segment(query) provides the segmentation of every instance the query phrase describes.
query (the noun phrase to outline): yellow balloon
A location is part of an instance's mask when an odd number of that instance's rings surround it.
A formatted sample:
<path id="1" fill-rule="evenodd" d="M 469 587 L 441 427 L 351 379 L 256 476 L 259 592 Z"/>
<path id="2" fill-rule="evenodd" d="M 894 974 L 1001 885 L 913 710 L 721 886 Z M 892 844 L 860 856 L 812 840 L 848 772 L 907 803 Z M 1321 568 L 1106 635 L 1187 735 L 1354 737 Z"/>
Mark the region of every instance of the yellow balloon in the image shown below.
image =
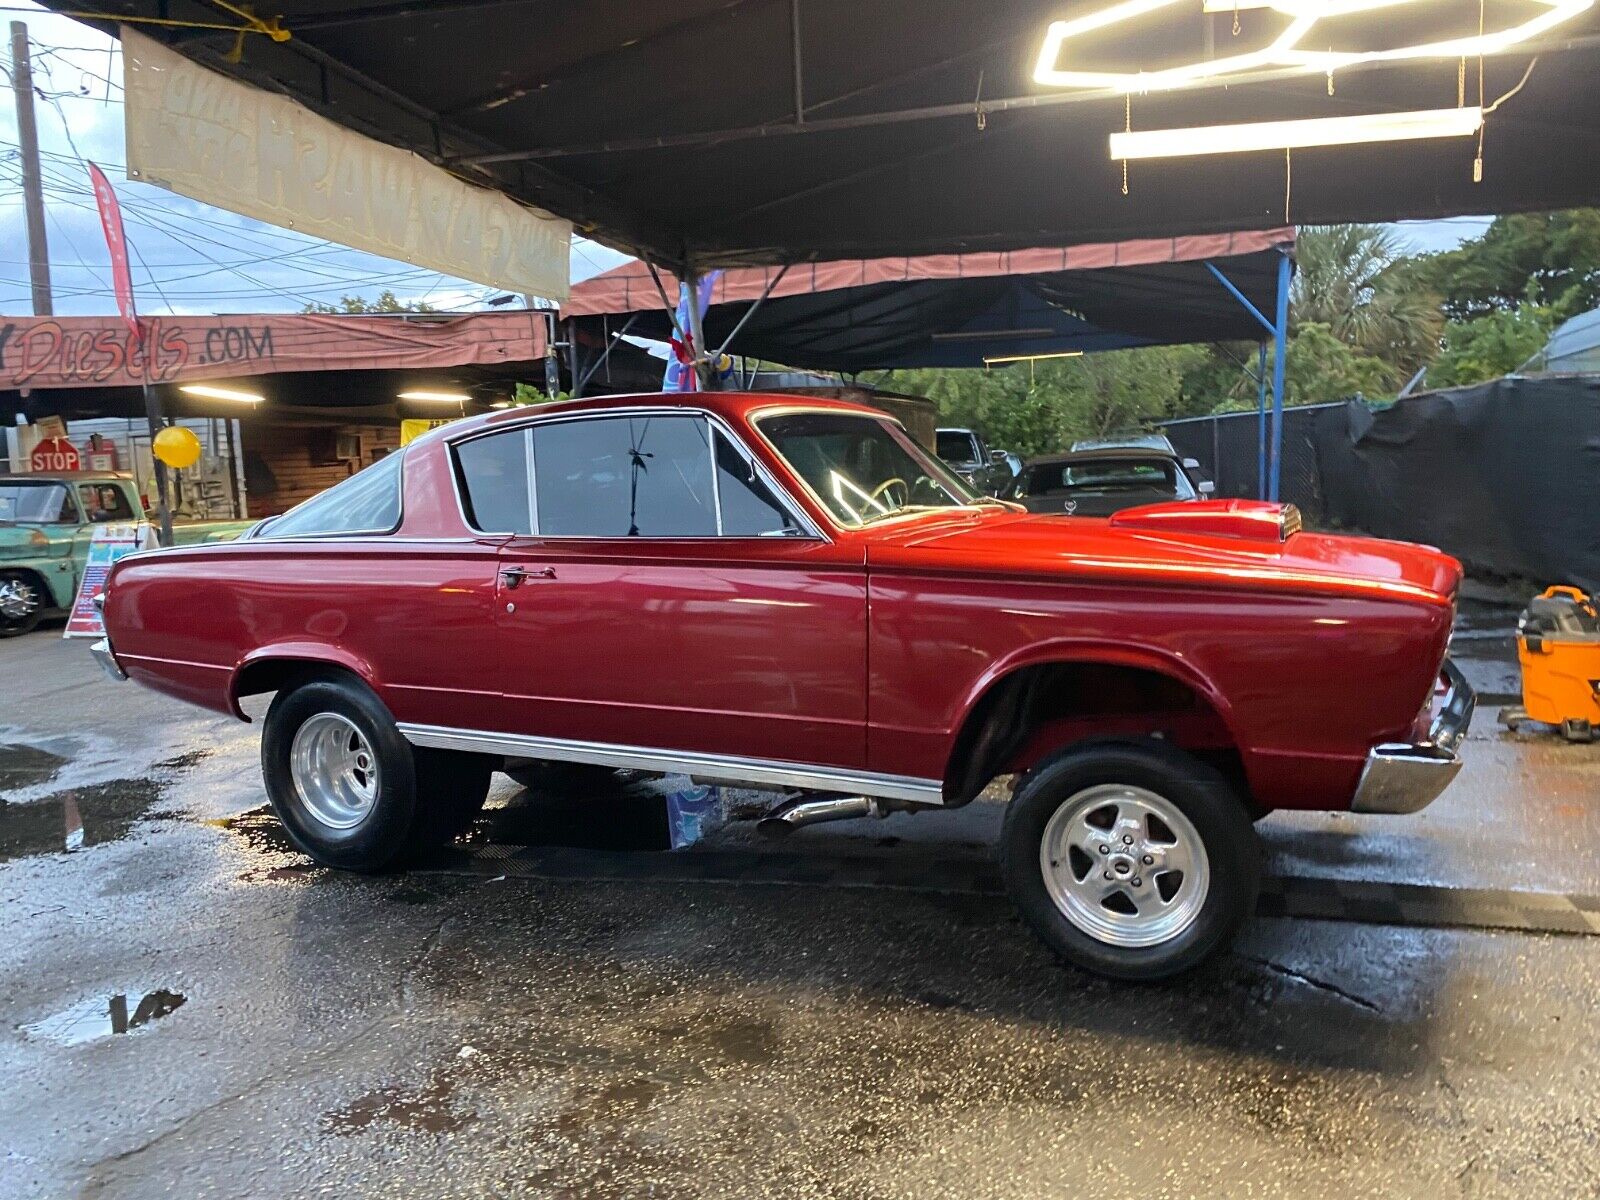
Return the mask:
<path id="1" fill-rule="evenodd" d="M 182 426 L 169 426 L 161 429 L 154 438 L 152 445 L 155 456 L 168 467 L 181 470 L 192 466 L 201 458 L 202 448 L 199 438 L 189 429 Z"/>

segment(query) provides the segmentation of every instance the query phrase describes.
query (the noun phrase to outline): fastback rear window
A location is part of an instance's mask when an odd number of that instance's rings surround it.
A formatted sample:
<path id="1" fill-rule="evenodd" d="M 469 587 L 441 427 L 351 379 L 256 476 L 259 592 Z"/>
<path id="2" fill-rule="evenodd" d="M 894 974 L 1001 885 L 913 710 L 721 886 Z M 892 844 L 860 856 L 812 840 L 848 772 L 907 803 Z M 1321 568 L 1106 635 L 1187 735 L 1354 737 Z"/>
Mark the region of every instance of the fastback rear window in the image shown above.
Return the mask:
<path id="1" fill-rule="evenodd" d="M 404 452 L 396 452 L 274 519 L 255 536 L 265 539 L 390 533 L 399 526 L 401 511 L 401 470 Z"/>

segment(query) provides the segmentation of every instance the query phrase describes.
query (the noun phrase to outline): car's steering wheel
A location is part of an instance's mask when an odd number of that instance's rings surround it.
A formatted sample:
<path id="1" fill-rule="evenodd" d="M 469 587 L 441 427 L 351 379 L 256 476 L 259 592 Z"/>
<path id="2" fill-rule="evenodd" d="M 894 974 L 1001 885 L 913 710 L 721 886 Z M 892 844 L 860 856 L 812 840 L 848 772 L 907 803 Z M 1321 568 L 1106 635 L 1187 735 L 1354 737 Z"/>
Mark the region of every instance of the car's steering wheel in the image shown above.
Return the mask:
<path id="1" fill-rule="evenodd" d="M 891 477 L 878 485 L 870 494 L 868 498 L 869 504 L 875 503 L 880 497 L 886 497 L 890 489 L 898 485 L 902 490 L 901 499 L 892 506 L 896 508 L 903 507 L 909 503 L 911 489 L 909 484 L 903 479 L 899 477 Z"/>

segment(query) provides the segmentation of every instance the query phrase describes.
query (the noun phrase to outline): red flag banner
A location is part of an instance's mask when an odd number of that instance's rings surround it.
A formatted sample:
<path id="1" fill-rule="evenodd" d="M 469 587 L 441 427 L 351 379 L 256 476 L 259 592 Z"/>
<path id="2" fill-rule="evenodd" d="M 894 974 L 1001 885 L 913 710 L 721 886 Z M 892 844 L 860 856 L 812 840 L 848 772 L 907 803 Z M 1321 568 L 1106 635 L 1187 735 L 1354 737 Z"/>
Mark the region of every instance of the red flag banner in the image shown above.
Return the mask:
<path id="1" fill-rule="evenodd" d="M 142 341 L 135 305 L 127 247 L 119 204 L 115 192 L 106 176 L 96 165 L 90 162 L 88 168 L 110 257 L 116 302 L 123 321 L 129 326 L 135 345 Z"/>

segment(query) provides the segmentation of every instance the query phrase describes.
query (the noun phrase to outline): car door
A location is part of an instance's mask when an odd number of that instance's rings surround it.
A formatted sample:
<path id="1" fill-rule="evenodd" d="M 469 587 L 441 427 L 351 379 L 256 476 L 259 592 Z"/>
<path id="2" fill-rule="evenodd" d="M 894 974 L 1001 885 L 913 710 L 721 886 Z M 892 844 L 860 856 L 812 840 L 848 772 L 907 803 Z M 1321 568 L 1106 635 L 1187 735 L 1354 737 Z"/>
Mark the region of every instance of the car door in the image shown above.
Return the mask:
<path id="1" fill-rule="evenodd" d="M 859 767 L 865 760 L 866 606 L 865 571 L 859 552 L 830 542 L 806 521 L 728 431 L 702 414 L 673 411 L 588 414 L 536 423 L 527 430 L 529 533 L 520 529 L 500 550 L 498 662 L 506 731 L 553 739 L 771 761 Z"/>

